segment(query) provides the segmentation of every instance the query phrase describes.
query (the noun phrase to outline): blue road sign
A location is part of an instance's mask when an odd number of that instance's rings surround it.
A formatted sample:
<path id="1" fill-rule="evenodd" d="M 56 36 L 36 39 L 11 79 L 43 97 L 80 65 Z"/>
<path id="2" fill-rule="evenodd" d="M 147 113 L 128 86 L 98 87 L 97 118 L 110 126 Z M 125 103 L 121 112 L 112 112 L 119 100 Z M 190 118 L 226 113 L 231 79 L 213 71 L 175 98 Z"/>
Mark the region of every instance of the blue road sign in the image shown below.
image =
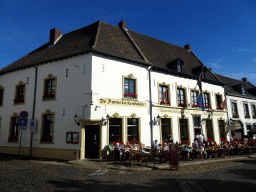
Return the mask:
<path id="1" fill-rule="evenodd" d="M 30 127 L 32 127 L 30 128 L 35 127 L 35 120 L 32 120 L 31 118 L 30 123 Z"/>
<path id="2" fill-rule="evenodd" d="M 27 118 L 19 118 L 18 127 L 27 127 L 28 118 L 27 120 Z"/>

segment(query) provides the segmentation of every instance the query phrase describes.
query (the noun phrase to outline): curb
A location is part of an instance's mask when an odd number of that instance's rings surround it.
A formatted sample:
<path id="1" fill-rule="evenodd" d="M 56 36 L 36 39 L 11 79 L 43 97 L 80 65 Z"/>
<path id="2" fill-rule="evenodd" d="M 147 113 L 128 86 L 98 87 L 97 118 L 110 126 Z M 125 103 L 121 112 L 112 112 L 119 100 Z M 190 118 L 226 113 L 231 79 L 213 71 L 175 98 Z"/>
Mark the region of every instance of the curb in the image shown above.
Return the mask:
<path id="1" fill-rule="evenodd" d="M 108 165 L 107 164 L 106 169 L 122 170 L 135 171 L 142 171 L 161 170 L 169 170 L 170 168 L 169 164 L 165 164 L 163 165 L 159 164 L 158 166 L 156 163 L 155 167 L 150 165 L 146 167 L 144 166 L 137 166 L 137 165 L 129 167 L 121 165 L 116 164 L 112 163 L 114 164 Z M 211 163 L 217 162 L 230 161 L 242 159 L 252 158 L 256 158 L 256 154 L 248 156 L 241 156 L 233 158 L 228 158 L 230 157 L 225 158 L 210 160 L 202 160 L 204 161 L 199 160 L 194 162 L 194 161 L 183 163 L 179 163 L 179 167 L 185 166 L 196 165 Z M 84 160 L 72 160 L 67 162 L 68 164 L 83 165 L 81 166 L 86 165 L 86 162 Z"/>

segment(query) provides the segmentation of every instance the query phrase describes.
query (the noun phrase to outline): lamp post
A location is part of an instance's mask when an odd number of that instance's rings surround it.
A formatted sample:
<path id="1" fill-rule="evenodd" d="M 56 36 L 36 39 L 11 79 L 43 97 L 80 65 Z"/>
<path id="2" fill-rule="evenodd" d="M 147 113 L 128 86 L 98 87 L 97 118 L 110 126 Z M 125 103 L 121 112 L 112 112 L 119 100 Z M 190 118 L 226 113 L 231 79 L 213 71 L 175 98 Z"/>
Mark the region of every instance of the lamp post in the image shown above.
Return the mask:
<path id="1" fill-rule="evenodd" d="M 79 127 L 80 126 L 80 122 L 78 121 L 78 117 L 76 113 L 74 117 L 75 125 L 76 123 Z"/>

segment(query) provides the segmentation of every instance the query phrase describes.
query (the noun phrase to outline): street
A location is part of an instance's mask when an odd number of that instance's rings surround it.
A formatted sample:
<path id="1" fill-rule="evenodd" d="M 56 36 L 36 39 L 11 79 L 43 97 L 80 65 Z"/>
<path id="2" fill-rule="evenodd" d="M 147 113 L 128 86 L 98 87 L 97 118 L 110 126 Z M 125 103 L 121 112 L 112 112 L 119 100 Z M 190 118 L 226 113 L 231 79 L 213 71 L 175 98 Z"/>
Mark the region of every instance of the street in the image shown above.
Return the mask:
<path id="1" fill-rule="evenodd" d="M 140 172 L 131 172 L 119 170 L 101 169 L 90 169 L 85 167 L 66 164 L 65 162 L 47 161 L 42 161 L 22 159 L 0 158 L 0 173 L 1 177 L 0 184 L 0 192 L 7 191 L 188 191 L 186 192 L 195 191 L 199 192 L 202 191 L 256 191 L 256 158 L 251 158 L 234 161 L 232 165 L 222 168 L 217 168 L 210 170 L 206 170 L 205 166 L 199 165 L 199 172 L 197 171 L 193 173 L 185 174 L 177 174 L 173 171 L 169 170 Z"/>

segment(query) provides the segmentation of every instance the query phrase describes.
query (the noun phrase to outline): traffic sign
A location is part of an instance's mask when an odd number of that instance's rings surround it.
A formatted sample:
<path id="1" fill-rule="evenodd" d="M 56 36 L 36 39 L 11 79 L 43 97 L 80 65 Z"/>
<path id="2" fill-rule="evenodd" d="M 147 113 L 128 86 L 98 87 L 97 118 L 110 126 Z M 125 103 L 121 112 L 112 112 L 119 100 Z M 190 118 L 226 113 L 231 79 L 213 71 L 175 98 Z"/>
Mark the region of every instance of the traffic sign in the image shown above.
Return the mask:
<path id="1" fill-rule="evenodd" d="M 35 131 L 36 125 L 36 120 L 34 119 L 29 119 L 29 123 L 30 131 L 33 132 Z"/>
<path id="2" fill-rule="evenodd" d="M 28 121 L 27 120 L 29 119 L 25 118 L 19 118 L 18 124 L 18 128 L 21 129 L 26 129 L 27 127 L 27 123 Z"/>
<path id="3" fill-rule="evenodd" d="M 28 112 L 26 111 L 22 111 L 21 113 L 20 111 L 20 116 L 21 118 L 25 118 L 28 117 Z"/>

